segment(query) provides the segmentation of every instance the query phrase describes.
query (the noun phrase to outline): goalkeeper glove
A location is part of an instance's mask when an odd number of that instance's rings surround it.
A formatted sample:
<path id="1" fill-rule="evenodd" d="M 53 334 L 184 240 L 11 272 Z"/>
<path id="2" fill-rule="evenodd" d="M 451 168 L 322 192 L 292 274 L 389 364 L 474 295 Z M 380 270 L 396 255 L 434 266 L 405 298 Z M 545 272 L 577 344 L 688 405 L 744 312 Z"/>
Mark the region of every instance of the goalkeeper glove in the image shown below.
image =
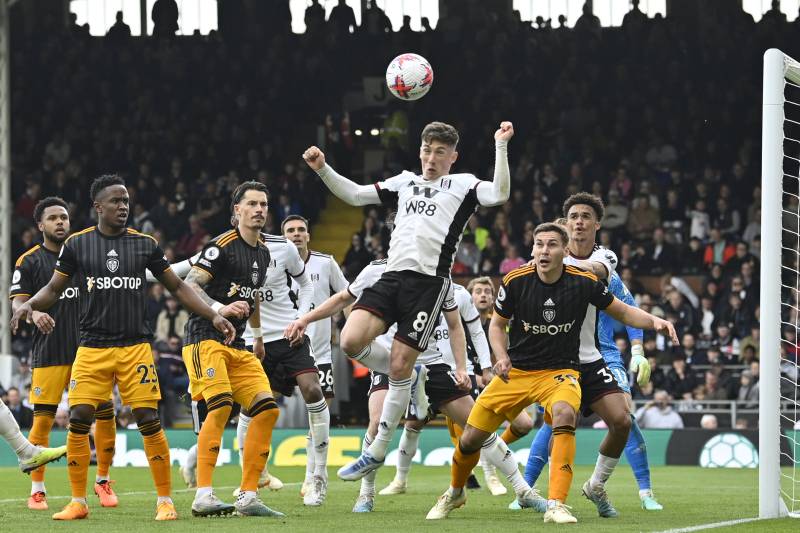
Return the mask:
<path id="1" fill-rule="evenodd" d="M 644 356 L 644 350 L 642 344 L 634 344 L 631 348 L 632 357 L 630 364 L 631 368 L 637 373 L 637 382 L 640 388 L 645 386 L 649 382 L 651 374 L 651 368 L 648 360 Z"/>

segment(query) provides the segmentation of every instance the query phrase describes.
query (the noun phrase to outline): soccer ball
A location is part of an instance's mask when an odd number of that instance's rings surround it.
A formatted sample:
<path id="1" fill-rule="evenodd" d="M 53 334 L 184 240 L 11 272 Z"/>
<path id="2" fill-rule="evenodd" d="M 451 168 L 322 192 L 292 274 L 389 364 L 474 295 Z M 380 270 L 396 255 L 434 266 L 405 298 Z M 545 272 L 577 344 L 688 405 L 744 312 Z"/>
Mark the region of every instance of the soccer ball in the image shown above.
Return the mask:
<path id="1" fill-rule="evenodd" d="M 391 61 L 386 70 L 386 78 L 387 86 L 394 96 L 402 100 L 416 100 L 421 98 L 430 90 L 433 80 L 433 71 L 429 62 L 421 56 L 413 53 L 406 53 L 398 56 Z"/>
<path id="2" fill-rule="evenodd" d="M 713 436 L 704 446 L 700 455 L 700 466 L 708 468 L 757 468 L 759 459 L 757 449 L 747 438 L 742 435 L 734 433 L 723 433 Z"/>

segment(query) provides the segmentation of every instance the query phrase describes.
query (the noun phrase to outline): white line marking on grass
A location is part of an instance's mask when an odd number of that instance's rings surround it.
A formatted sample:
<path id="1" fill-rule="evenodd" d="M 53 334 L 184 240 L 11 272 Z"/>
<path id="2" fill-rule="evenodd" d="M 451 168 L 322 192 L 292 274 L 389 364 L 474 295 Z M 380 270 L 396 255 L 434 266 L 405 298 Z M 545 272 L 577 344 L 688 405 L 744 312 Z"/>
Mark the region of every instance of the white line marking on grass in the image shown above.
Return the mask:
<path id="1" fill-rule="evenodd" d="M 136 491 L 117 493 L 118 496 L 156 495 L 156 491 Z M 9 503 L 27 502 L 27 498 L 19 499 L 18 497 L 13 499 L 0 499 L 0 504 Z M 48 495 L 46 499 L 50 500 L 71 499 L 71 496 L 60 495 L 58 496 L 52 496 Z M 179 489 L 171 491 L 174 493 L 182 493 L 193 492 L 197 489 L 191 488 L 184 489 Z M 238 488 L 238 486 L 224 486 L 220 487 L 215 487 L 216 490 L 232 490 Z M 300 482 L 291 482 L 289 483 L 284 483 L 283 487 L 295 486 L 299 486 L 303 484 Z"/>
<path id="2" fill-rule="evenodd" d="M 759 520 L 759 518 L 743 518 L 745 519 L 740 519 L 692 526 L 683 528 L 671 529 L 658 532 L 656 533 L 688 533 L 707 529 L 711 529 L 730 526 L 747 523 Z"/>

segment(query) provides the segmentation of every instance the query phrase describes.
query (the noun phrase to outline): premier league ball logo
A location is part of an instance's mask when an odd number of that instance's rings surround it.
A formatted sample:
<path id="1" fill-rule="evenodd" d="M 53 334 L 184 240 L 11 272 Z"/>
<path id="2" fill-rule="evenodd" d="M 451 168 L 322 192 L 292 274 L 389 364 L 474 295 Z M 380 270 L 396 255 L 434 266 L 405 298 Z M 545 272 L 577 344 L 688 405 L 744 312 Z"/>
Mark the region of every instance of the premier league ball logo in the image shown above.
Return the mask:
<path id="1" fill-rule="evenodd" d="M 107 257 L 106 264 L 107 268 L 111 273 L 115 273 L 119 267 L 119 262 L 118 255 L 116 251 L 112 249 L 112 250 L 107 253 Z"/>

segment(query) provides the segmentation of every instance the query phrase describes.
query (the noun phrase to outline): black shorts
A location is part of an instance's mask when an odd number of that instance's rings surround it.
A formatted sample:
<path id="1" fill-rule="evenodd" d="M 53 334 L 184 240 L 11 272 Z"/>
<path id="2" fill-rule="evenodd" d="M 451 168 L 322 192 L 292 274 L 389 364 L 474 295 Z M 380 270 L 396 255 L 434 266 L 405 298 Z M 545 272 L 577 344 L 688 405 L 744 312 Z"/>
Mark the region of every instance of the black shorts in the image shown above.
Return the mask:
<path id="1" fill-rule="evenodd" d="M 193 427 L 193 431 L 198 435 L 208 414 L 206 402 L 203 398 L 199 400 L 191 402 L 191 408 Z M 234 403 L 228 420 L 235 418 L 239 415 L 241 408 L 238 403 Z"/>
<path id="2" fill-rule="evenodd" d="M 598 360 L 581 366 L 580 377 L 582 401 L 581 407 L 584 417 L 593 414 L 590 405 L 605 395 L 624 392 L 620 387 L 612 372 L 607 366 L 603 359 Z"/>
<path id="3" fill-rule="evenodd" d="M 353 308 L 366 310 L 382 319 L 388 326 L 396 322 L 398 327 L 394 338 L 421 352 L 425 351 L 430 337 L 437 324 L 442 309 L 448 310 L 456 307 L 450 296 L 452 282 L 451 279 L 421 274 L 413 271 L 390 271 L 384 273 L 374 285 L 365 289 Z"/>
<path id="4" fill-rule="evenodd" d="M 389 376 L 386 374 L 370 371 L 371 384 L 368 393 L 368 398 L 374 391 L 384 390 L 388 390 L 389 386 Z"/>
<path id="5" fill-rule="evenodd" d="M 309 337 L 304 336 L 303 343 L 295 347 L 291 347 L 288 339 L 281 339 L 264 344 L 266 354 L 263 360 L 262 365 L 270 383 L 271 389 L 285 396 L 292 396 L 294 388 L 297 384 L 296 376 L 306 373 L 318 373 L 319 371 L 311 354 Z M 252 352 L 252 346 L 247 348 Z"/>
<path id="6" fill-rule="evenodd" d="M 331 363 L 324 363 L 322 364 L 317 364 L 319 379 L 324 397 L 329 399 L 335 397 L 334 386 L 334 378 Z"/>
<path id="7" fill-rule="evenodd" d="M 431 411 L 435 414 L 439 412 L 444 405 L 465 396 L 469 396 L 472 391 L 466 391 L 458 388 L 455 378 L 455 373 L 448 364 L 435 364 L 426 366 L 428 370 L 427 377 L 425 384 L 425 390 L 429 399 Z M 409 409 L 406 414 L 406 418 L 419 420 L 418 413 L 413 413 Z"/>

